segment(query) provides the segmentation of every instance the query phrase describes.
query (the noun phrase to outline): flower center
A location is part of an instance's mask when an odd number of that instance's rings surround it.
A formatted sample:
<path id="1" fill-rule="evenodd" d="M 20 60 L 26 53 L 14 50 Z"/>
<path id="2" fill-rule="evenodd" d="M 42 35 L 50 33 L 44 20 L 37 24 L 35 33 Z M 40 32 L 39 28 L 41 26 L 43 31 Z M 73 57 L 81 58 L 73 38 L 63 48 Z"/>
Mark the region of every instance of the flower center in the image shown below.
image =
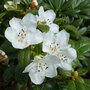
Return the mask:
<path id="1" fill-rule="evenodd" d="M 59 57 L 61 61 L 66 62 L 68 60 L 67 56 L 66 56 L 62 54 L 58 54 Z"/>
<path id="2" fill-rule="evenodd" d="M 46 19 L 47 24 L 52 24 L 52 23 L 50 19 Z"/>
<path id="3" fill-rule="evenodd" d="M 43 62 L 44 63 L 38 63 L 38 65 L 37 72 L 41 72 L 41 70 L 45 72 L 48 68 L 47 63 Z"/>
<path id="4" fill-rule="evenodd" d="M 50 48 L 52 53 L 55 53 L 60 47 L 58 43 L 57 45 L 54 41 L 54 43 L 51 43 Z"/>
<path id="5" fill-rule="evenodd" d="M 26 37 L 26 33 L 23 29 L 19 32 L 18 37 L 18 42 L 22 42 L 25 38 Z"/>

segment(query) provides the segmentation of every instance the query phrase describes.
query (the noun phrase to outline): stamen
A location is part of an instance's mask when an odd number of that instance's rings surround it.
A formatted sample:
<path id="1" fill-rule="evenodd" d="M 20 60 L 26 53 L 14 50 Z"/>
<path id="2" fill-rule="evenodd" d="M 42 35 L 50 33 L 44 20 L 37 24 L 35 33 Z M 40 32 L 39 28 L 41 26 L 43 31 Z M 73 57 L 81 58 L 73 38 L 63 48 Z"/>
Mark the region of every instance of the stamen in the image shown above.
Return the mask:
<path id="1" fill-rule="evenodd" d="M 26 33 L 23 29 L 19 32 L 18 37 L 18 42 L 22 42 L 23 40 L 26 36 Z"/>

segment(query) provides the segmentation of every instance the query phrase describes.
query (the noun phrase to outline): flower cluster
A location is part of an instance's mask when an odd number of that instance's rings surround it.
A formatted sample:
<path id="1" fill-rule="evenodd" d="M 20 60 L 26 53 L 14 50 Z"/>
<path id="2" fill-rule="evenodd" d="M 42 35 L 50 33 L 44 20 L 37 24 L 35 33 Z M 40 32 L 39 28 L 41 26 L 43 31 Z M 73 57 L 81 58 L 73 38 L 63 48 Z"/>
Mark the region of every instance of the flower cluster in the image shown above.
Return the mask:
<path id="1" fill-rule="evenodd" d="M 31 79 L 34 84 L 41 84 L 44 80 L 45 77 L 53 78 L 54 77 L 57 75 L 57 68 L 60 68 L 64 70 L 72 70 L 72 61 L 76 59 L 77 56 L 76 51 L 75 49 L 71 48 L 71 45 L 69 44 L 68 43 L 70 37 L 69 33 L 68 33 L 64 30 L 59 31 L 59 26 L 53 22 L 56 17 L 55 11 L 51 10 L 44 11 L 43 7 L 41 6 L 38 11 L 38 15 L 34 15 L 30 13 L 24 16 L 22 19 L 16 18 L 15 17 L 11 19 L 9 23 L 10 25 L 11 26 L 7 28 L 5 32 L 5 37 L 12 43 L 13 47 L 19 49 L 23 49 L 31 45 L 33 45 L 38 44 L 42 42 L 42 51 L 48 54 L 45 56 L 40 56 L 42 55 L 36 56 L 35 56 L 34 60 L 27 66 L 23 72 L 23 73 L 28 72 Z M 40 24 L 42 24 L 44 21 L 46 26 L 47 24 L 50 28 L 50 29 L 47 33 L 41 32 L 41 31 L 37 29 L 37 25 Z"/>

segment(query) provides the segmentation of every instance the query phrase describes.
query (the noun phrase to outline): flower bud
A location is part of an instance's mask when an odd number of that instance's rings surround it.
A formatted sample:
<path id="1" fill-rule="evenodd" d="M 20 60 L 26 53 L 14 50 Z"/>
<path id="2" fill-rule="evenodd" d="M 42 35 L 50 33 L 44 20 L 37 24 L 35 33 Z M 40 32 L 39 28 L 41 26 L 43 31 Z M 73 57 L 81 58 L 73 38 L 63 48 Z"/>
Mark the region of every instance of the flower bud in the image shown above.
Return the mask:
<path id="1" fill-rule="evenodd" d="M 78 76 L 78 72 L 76 71 L 72 73 L 72 79 L 75 80 Z"/>
<path id="2" fill-rule="evenodd" d="M 37 0 L 32 0 L 31 7 L 32 10 L 36 9 L 37 7 L 38 9 L 38 4 Z"/>
<path id="3" fill-rule="evenodd" d="M 3 65 L 7 65 L 8 63 L 8 57 L 5 53 L 4 51 L 0 50 L 0 63 Z"/>

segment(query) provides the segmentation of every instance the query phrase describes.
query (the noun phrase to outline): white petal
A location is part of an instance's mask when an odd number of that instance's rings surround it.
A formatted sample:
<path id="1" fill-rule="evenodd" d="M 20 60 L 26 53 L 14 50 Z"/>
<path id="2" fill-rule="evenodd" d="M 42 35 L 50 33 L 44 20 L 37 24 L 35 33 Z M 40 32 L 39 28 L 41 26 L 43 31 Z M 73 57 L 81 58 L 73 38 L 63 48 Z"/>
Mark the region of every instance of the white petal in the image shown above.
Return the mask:
<path id="1" fill-rule="evenodd" d="M 50 32 L 46 33 L 48 34 L 43 34 L 44 39 L 43 40 L 43 52 L 46 52 L 50 54 L 51 52 L 50 46 L 53 41 L 54 41 L 54 34 Z"/>
<path id="2" fill-rule="evenodd" d="M 48 77 L 52 78 L 53 77 L 57 76 L 57 72 L 56 68 L 53 64 L 49 64 L 48 67 L 48 68 L 45 73 L 45 76 Z"/>
<path id="3" fill-rule="evenodd" d="M 41 22 L 44 21 L 44 11 L 43 6 L 41 6 L 38 11 L 39 17 L 39 19 Z"/>
<path id="4" fill-rule="evenodd" d="M 14 18 L 16 17 L 12 18 L 9 22 L 10 26 L 14 29 L 17 30 L 17 31 L 22 29 L 22 25 L 21 24 L 22 20 L 18 18 Z"/>
<path id="5" fill-rule="evenodd" d="M 62 51 L 62 52 L 66 57 L 67 55 L 68 61 L 69 62 L 71 62 L 76 59 L 77 55 L 76 50 L 73 48 L 68 48 Z"/>
<path id="6" fill-rule="evenodd" d="M 23 22 L 23 23 L 27 29 L 28 30 L 32 31 L 35 30 L 35 29 L 37 25 L 37 19 L 35 15 L 28 13 L 30 14 L 25 15 L 22 20 Z"/>
<path id="7" fill-rule="evenodd" d="M 61 69 L 66 70 L 72 70 L 72 66 L 71 63 L 67 63 L 63 62 L 65 63 L 60 63 L 59 66 Z"/>
<path id="8" fill-rule="evenodd" d="M 29 44 L 24 42 L 20 42 L 16 41 L 17 42 L 13 42 L 12 45 L 13 47 L 19 49 L 23 49 L 29 46 Z"/>
<path id="9" fill-rule="evenodd" d="M 8 27 L 5 32 L 5 37 L 11 42 L 15 42 L 15 41 L 16 37 L 15 39 L 16 32 L 10 27 Z"/>
<path id="10" fill-rule="evenodd" d="M 56 76 L 57 74 L 57 70 L 55 69 L 58 69 L 54 66 L 59 62 L 59 60 L 56 56 L 52 55 L 47 55 L 43 58 L 43 62 L 44 60 L 46 62 L 48 66 L 47 67 L 49 68 L 46 69 L 45 76 L 47 77 L 51 77 L 51 78 Z"/>
<path id="11" fill-rule="evenodd" d="M 30 69 L 29 75 L 31 79 L 31 81 L 35 84 L 41 84 L 44 80 L 45 77 L 43 72 L 37 72 L 37 67 L 32 67 L 34 68 Z"/>
<path id="12" fill-rule="evenodd" d="M 50 31 L 54 33 L 58 33 L 59 31 L 59 26 L 57 24 L 51 23 L 53 24 L 49 25 L 50 27 Z"/>
<path id="13" fill-rule="evenodd" d="M 30 33 L 28 43 L 31 45 L 41 43 L 43 39 L 42 34 L 39 30 L 35 30 L 37 31 Z"/>
<path id="14" fill-rule="evenodd" d="M 24 69 L 23 73 L 30 72 L 31 69 L 36 66 L 36 63 L 33 62 L 31 63 Z"/>
<path id="15" fill-rule="evenodd" d="M 45 19 L 49 20 L 48 19 L 51 21 L 51 24 L 54 20 L 56 16 L 55 12 L 52 10 L 49 10 L 45 11 Z"/>
<path id="16" fill-rule="evenodd" d="M 57 39 L 56 39 L 59 44 L 63 46 L 63 45 L 67 45 L 69 40 L 70 34 L 69 36 L 69 32 L 68 34 L 65 30 L 60 31 L 57 35 Z"/>
<path id="17" fill-rule="evenodd" d="M 47 62 L 49 64 L 56 64 L 60 61 L 58 57 L 57 59 L 57 56 L 53 55 L 46 55 L 44 58 L 45 62 Z"/>

